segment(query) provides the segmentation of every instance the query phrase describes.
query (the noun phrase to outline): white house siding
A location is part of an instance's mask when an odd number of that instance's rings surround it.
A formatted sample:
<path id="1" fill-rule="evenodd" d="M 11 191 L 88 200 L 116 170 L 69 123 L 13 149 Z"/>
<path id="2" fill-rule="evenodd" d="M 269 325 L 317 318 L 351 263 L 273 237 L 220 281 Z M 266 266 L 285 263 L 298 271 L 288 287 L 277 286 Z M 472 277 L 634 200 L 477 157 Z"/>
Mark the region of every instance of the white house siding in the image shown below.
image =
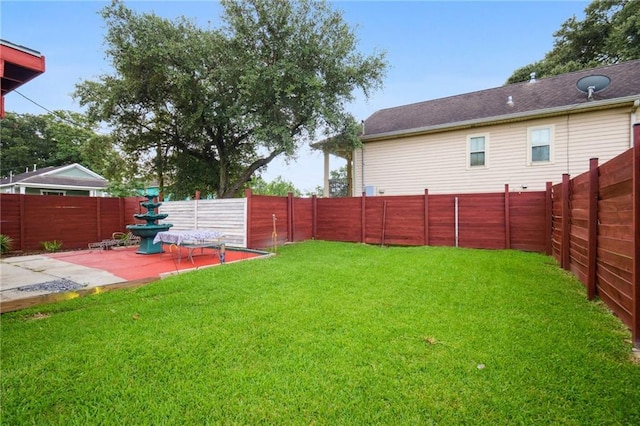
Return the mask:
<path id="1" fill-rule="evenodd" d="M 222 232 L 225 236 L 224 240 L 227 245 L 239 247 L 246 247 L 246 199 L 227 199 L 176 201 L 163 202 L 159 209 L 159 213 L 167 213 L 168 217 L 161 222 L 173 224 L 172 230 L 203 229 Z"/>
<path id="2" fill-rule="evenodd" d="M 354 162 L 354 195 L 360 195 L 365 186 L 373 186 L 377 194 L 394 195 L 421 194 L 427 188 L 430 194 L 455 193 L 501 192 L 508 183 L 511 190 L 544 190 L 547 182 L 560 182 L 564 173 L 575 176 L 587 170 L 590 158 L 597 157 L 602 163 L 616 156 L 630 147 L 630 114 L 628 108 L 617 109 L 539 119 L 521 122 L 380 141 L 366 142 L 364 146 L 364 179 L 363 183 L 362 150 L 356 151 Z M 527 143 L 528 127 L 552 125 L 554 130 L 553 161 L 547 164 L 527 165 Z M 472 135 L 486 135 L 488 142 L 486 168 L 467 168 L 467 137 Z"/>
<path id="3" fill-rule="evenodd" d="M 584 165 L 590 158 L 597 157 L 600 163 L 606 162 L 632 146 L 630 114 L 628 108 L 624 108 L 613 111 L 571 116 L 570 121 L 570 135 L 569 150 L 570 154 L 569 165 L 569 172 L 571 176 L 575 176 L 583 172 L 588 168 L 588 164 Z"/>

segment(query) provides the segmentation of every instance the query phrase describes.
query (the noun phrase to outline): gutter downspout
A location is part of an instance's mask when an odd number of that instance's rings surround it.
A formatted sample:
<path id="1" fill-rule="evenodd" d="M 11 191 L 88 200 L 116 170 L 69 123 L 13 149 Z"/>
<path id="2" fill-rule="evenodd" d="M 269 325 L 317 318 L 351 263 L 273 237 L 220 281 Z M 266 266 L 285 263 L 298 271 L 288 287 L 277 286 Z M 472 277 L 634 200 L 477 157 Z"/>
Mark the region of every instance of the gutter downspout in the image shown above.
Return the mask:
<path id="1" fill-rule="evenodd" d="M 361 139 L 362 144 L 361 153 L 361 187 L 361 193 L 358 195 L 362 195 L 365 191 L 365 144 Z M 365 135 L 366 135 L 365 121 L 363 119 L 361 122 L 361 137 Z"/>
<path id="2" fill-rule="evenodd" d="M 361 187 L 362 185 L 361 193 L 360 195 L 365 192 L 365 145 L 363 142 L 361 152 L 361 180 L 362 178 Z"/>
<path id="3" fill-rule="evenodd" d="M 639 122 L 638 121 L 637 111 L 640 106 L 640 99 L 636 99 L 633 104 L 633 106 L 630 112 L 630 132 L 629 147 L 633 147 L 634 145 L 634 125 Z"/>

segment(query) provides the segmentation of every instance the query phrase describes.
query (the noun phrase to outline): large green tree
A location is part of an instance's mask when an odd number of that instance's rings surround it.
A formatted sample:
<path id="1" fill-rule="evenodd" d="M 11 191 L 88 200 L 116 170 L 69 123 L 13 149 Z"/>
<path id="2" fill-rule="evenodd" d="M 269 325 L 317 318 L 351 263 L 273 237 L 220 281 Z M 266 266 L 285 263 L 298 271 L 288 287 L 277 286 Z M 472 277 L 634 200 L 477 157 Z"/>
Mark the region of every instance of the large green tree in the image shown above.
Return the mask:
<path id="1" fill-rule="evenodd" d="M 46 121 L 44 117 L 29 114 L 19 115 L 8 112 L 0 123 L 0 176 L 5 177 L 12 173 L 16 175 L 34 167 L 42 168 L 51 165 L 57 165 L 56 154 L 56 143 L 45 137 Z"/>
<path id="2" fill-rule="evenodd" d="M 579 20 L 574 16 L 563 23 L 561 27 L 554 35 L 555 40 L 553 49 L 545 55 L 543 59 L 518 69 L 508 78 L 507 84 L 520 82 L 528 80 L 531 72 L 535 72 L 537 77 L 544 77 L 636 59 L 640 59 L 640 0 L 595 0 L 585 8 L 585 16 L 584 20 Z"/>
<path id="3" fill-rule="evenodd" d="M 343 107 L 353 99 L 357 90 L 362 90 L 366 96 L 381 86 L 386 64 L 383 53 L 364 55 L 357 50 L 357 38 L 340 13 L 333 10 L 323 1 L 221 0 L 223 9 L 221 26 L 203 29 L 183 17 L 171 22 L 152 14 L 137 14 L 116 0 L 101 11 L 107 25 L 107 55 L 112 61 L 114 74 L 101 76 L 98 81 L 85 81 L 77 86 L 76 95 L 94 119 L 107 122 L 128 152 L 155 157 L 154 168 L 162 191 L 166 179 L 173 184 L 167 189 L 177 195 L 191 194 L 195 189 L 216 194 L 219 199 L 238 196 L 251 178 L 278 156 L 293 160 L 301 143 L 311 140 L 319 129 L 331 133 L 342 131 L 352 119 Z"/>
<path id="4" fill-rule="evenodd" d="M 6 178 L 10 173 L 19 174 L 37 167 L 60 166 L 73 163 L 79 163 L 110 180 L 121 180 L 122 176 L 130 170 L 130 164 L 119 155 L 114 146 L 111 136 L 98 133 L 96 128 L 92 128 L 83 114 L 59 110 L 43 115 L 24 114 L 20 115 L 8 112 L 0 125 L 0 175 Z"/>
<path id="5" fill-rule="evenodd" d="M 213 193 L 222 198 L 238 196 L 252 177 L 278 156 L 294 159 L 300 144 L 315 137 L 316 131 L 339 132 L 351 118 L 343 108 L 361 89 L 366 96 L 381 86 L 386 64 L 383 52 L 366 56 L 358 52 L 356 36 L 339 12 L 332 10 L 324 1 L 223 0 L 222 26 L 203 29 L 183 17 L 170 21 L 151 14 L 137 14 L 116 0 L 101 11 L 107 25 L 106 52 L 113 64 L 114 74 L 101 76 L 98 81 L 85 81 L 76 87 L 76 96 L 93 119 L 108 123 L 123 146 L 130 153 L 156 157 L 153 166 L 162 190 L 166 179 L 172 181 L 171 192 L 180 195 L 192 193 L 194 189 Z"/>

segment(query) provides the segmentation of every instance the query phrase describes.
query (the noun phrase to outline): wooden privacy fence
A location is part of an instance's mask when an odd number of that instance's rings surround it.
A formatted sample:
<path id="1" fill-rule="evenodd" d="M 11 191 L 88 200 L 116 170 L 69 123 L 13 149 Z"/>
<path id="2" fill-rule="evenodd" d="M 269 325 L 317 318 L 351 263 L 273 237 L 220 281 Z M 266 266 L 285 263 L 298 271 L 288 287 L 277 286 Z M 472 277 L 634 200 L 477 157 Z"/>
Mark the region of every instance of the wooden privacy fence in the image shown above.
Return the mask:
<path id="1" fill-rule="evenodd" d="M 589 171 L 572 179 L 565 175 L 561 183 L 536 192 L 511 192 L 507 185 L 502 193 L 430 195 L 426 189 L 423 195 L 332 198 L 303 198 L 254 195 L 247 189 L 246 199 L 164 202 L 159 210 L 170 215 L 165 221 L 173 224 L 176 230 L 195 228 L 217 229 L 225 233 L 230 244 L 243 247 L 260 249 L 283 243 L 315 239 L 373 244 L 450 246 L 491 249 L 514 249 L 546 253 L 554 256 L 561 266 L 575 274 L 585 285 L 589 299 L 598 296 L 631 328 L 635 347 L 640 347 L 640 125 L 634 125 L 634 148 L 602 165 L 592 159 Z M 0 194 L 0 232 L 13 238 L 13 250 L 39 250 L 43 241 L 61 240 L 64 248 L 84 248 L 89 243 L 109 238 L 113 232 L 124 231 L 127 224 L 134 223 L 133 213 L 145 213 L 139 204 L 144 198 L 101 198 Z"/>
<path id="2" fill-rule="evenodd" d="M 146 213 L 147 210 L 139 204 L 147 199 L 142 197 L 118 198 L 49 196 L 12 194 L 0 194 L 0 232 L 12 238 L 12 250 L 17 251 L 41 250 L 41 242 L 55 240 L 62 241 L 64 249 L 86 248 L 89 243 L 111 238 L 113 232 L 126 232 L 126 225 L 146 222 L 136 220 L 133 215 L 137 213 Z M 227 244 L 246 248 L 246 199 L 226 199 L 224 200 L 200 200 L 163 202 L 159 209 L 159 213 L 168 213 L 169 217 L 161 222 L 172 223 L 174 231 L 198 228 L 218 230 L 225 234 Z"/>
<path id="3" fill-rule="evenodd" d="M 168 217 L 160 223 L 173 223 L 171 230 L 185 230 L 201 228 L 220 232 L 225 235 L 225 244 L 241 247 L 247 247 L 246 236 L 247 223 L 246 216 L 246 209 L 247 199 L 196 200 L 186 201 L 165 201 L 158 209 L 160 213 L 167 213 Z"/>
<path id="4" fill-rule="evenodd" d="M 89 243 L 111 238 L 113 233 L 126 231 L 125 226 L 134 223 L 133 213 L 144 213 L 139 203 L 145 199 L 136 197 L 124 198 L 50 196 L 13 194 L 0 194 L 0 233 L 9 236 L 13 240 L 12 249 L 18 251 L 41 250 L 41 242 L 57 240 L 62 242 L 64 249 L 86 248 Z"/>
<path id="5" fill-rule="evenodd" d="M 429 245 L 495 249 L 515 249 L 551 253 L 551 184 L 546 191 L 532 192 L 510 192 L 507 185 L 503 193 L 445 195 L 429 195 L 427 190 L 424 195 L 410 196 L 388 196 L 333 198 L 310 198 L 278 197 L 253 195 L 247 190 L 248 232 L 247 239 L 249 248 L 262 248 L 271 246 L 274 232 L 274 219 L 278 243 L 311 239 L 393 245 Z"/>
<path id="6" fill-rule="evenodd" d="M 484 194 L 434 195 L 400 196 L 332 198 L 301 198 L 252 195 L 248 190 L 246 199 L 173 201 L 162 203 L 158 210 L 169 215 L 163 222 L 172 223 L 175 230 L 198 228 L 218 230 L 225 234 L 230 245 L 252 248 L 264 248 L 283 243 L 313 239 L 395 245 L 437 245 L 496 249 L 509 248 L 550 253 L 551 242 L 550 213 L 550 186 L 547 192 L 511 192 L 506 185 L 504 193 Z M 77 197 L 0 194 L 0 232 L 13 238 L 13 251 L 39 250 L 43 241 L 62 240 L 64 249 L 85 248 L 90 243 L 109 238 L 113 232 L 126 231 L 126 225 L 136 223 L 133 214 L 147 212 L 139 203 L 146 200 L 141 197 L 121 198 Z"/>
<path id="7" fill-rule="evenodd" d="M 591 159 L 589 171 L 571 179 L 566 174 L 561 183 L 552 187 L 553 208 L 552 221 L 552 254 L 564 269 L 571 271 L 585 285 L 589 300 L 597 296 L 632 330 L 634 345 L 640 348 L 640 157 L 640 127 L 637 123 L 634 127 L 634 148 L 599 166 L 597 159 Z"/>

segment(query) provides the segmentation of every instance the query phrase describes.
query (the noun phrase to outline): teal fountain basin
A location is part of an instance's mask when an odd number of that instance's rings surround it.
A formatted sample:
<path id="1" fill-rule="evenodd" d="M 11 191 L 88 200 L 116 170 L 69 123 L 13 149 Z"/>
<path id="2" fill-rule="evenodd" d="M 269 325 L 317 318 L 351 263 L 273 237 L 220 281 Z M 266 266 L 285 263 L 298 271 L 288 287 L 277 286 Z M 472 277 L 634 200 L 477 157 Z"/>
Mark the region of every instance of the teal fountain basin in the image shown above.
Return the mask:
<path id="1" fill-rule="evenodd" d="M 158 224 L 157 221 L 167 218 L 168 214 L 156 214 L 155 209 L 162 204 L 153 201 L 155 196 L 151 195 L 145 195 L 148 201 L 140 204 L 147 209 L 147 213 L 133 215 L 136 219 L 146 221 L 146 224 L 137 224 L 127 225 L 126 228 L 133 234 L 140 237 L 141 241 L 139 248 L 136 252 L 138 254 L 155 254 L 164 252 L 161 242 L 155 243 L 153 242 L 158 232 L 163 232 L 168 230 L 174 224 Z"/>
<path id="2" fill-rule="evenodd" d="M 162 243 L 153 243 L 153 241 L 158 232 L 163 232 L 168 230 L 174 224 L 136 224 L 134 225 L 128 225 L 126 228 L 133 234 L 141 238 L 139 249 L 135 252 L 138 254 L 150 254 L 163 253 Z"/>

